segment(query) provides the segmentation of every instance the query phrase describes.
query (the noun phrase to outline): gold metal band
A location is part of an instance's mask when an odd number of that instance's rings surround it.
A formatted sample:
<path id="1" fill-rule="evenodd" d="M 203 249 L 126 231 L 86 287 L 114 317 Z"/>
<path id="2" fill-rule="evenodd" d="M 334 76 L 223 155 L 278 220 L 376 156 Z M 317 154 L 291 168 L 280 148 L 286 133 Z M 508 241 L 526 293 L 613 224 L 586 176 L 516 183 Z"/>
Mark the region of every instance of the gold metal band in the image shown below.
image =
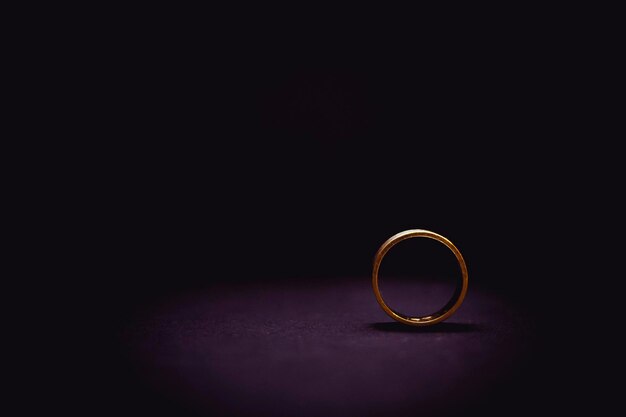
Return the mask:
<path id="1" fill-rule="evenodd" d="M 402 231 L 386 240 L 376 253 L 373 264 L 372 281 L 374 293 L 379 304 L 382 308 L 389 316 L 398 321 L 405 324 L 415 326 L 425 326 L 435 324 L 445 320 L 451 316 L 461 305 L 467 292 L 468 284 L 468 272 L 466 264 L 460 252 L 452 242 L 446 238 L 436 233 L 427 230 L 417 229 Z M 383 299 L 379 289 L 379 280 L 378 275 L 381 262 L 388 251 L 395 245 L 403 240 L 417 237 L 423 237 L 433 239 L 444 244 L 454 253 L 460 267 L 461 275 L 455 291 L 453 295 L 443 308 L 432 314 L 421 317 L 412 317 L 406 316 L 395 311 L 388 306 Z"/>

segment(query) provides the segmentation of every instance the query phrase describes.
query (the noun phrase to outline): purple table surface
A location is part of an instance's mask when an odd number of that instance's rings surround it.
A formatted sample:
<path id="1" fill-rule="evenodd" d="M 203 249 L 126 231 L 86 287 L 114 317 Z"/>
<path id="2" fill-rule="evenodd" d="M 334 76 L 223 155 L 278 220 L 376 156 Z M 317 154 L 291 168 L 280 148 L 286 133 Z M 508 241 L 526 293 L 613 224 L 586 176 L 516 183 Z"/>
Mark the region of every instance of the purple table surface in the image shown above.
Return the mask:
<path id="1" fill-rule="evenodd" d="M 267 416 L 382 416 L 497 415 L 506 402 L 509 408 L 505 415 L 523 414 L 533 409 L 533 383 L 519 380 L 527 364 L 532 363 L 535 346 L 532 320 L 499 294 L 471 287 L 460 309 L 447 321 L 435 326 L 415 328 L 394 322 L 376 303 L 369 278 L 328 281 L 293 280 L 266 284 L 246 283 L 222 285 L 175 295 L 135 314 L 118 334 L 129 369 L 125 375 L 129 412 L 162 412 L 190 415 Z M 450 295 L 450 288 L 432 281 L 415 280 L 398 283 L 383 292 L 389 303 L 410 313 L 413 306 L 419 305 L 419 312 L 434 311 Z"/>

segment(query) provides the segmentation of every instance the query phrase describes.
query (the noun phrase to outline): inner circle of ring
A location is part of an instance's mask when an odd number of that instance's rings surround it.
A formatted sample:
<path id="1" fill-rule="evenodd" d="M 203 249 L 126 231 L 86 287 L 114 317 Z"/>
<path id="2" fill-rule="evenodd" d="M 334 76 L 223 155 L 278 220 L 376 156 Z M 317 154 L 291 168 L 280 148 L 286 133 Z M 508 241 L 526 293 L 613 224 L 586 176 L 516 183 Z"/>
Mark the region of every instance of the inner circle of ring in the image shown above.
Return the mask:
<path id="1" fill-rule="evenodd" d="M 468 270 L 462 254 L 452 242 L 443 236 L 429 230 L 417 229 L 411 229 L 395 234 L 382 244 L 375 256 L 373 264 L 372 281 L 374 293 L 379 304 L 386 313 L 395 320 L 404 324 L 415 326 L 425 326 L 435 324 L 443 321 L 450 317 L 461 305 L 467 292 L 468 284 Z M 381 295 L 379 288 L 379 280 L 378 276 L 380 265 L 384 257 L 389 250 L 398 243 L 406 239 L 421 237 L 433 239 L 447 246 L 454 254 L 460 267 L 461 275 L 460 285 L 457 285 L 455 292 L 446 305 L 436 312 L 427 316 L 417 317 L 412 317 L 404 315 L 395 311 L 388 306 Z"/>

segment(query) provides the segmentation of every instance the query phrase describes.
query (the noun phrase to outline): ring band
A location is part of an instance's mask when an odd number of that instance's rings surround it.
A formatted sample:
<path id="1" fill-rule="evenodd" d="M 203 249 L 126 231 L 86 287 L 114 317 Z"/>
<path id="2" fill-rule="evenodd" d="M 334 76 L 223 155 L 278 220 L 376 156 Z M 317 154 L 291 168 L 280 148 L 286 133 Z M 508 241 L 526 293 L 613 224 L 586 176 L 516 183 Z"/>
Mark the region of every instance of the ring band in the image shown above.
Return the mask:
<path id="1" fill-rule="evenodd" d="M 386 313 L 395 320 L 408 325 L 415 326 L 425 326 L 435 324 L 445 320 L 451 316 L 461 305 L 467 292 L 468 284 L 468 272 L 466 264 L 460 252 L 452 242 L 446 238 L 436 233 L 427 230 L 417 229 L 412 229 L 401 232 L 391 237 L 381 245 L 374 258 L 373 266 L 372 281 L 374 293 L 379 304 Z M 453 295 L 443 308 L 436 312 L 426 316 L 420 317 L 412 317 L 401 314 L 390 308 L 383 299 L 379 289 L 379 282 L 378 275 L 381 262 L 388 251 L 395 245 L 403 240 L 417 237 L 423 237 L 433 239 L 444 244 L 453 252 L 458 262 L 461 272 L 461 276 Z"/>

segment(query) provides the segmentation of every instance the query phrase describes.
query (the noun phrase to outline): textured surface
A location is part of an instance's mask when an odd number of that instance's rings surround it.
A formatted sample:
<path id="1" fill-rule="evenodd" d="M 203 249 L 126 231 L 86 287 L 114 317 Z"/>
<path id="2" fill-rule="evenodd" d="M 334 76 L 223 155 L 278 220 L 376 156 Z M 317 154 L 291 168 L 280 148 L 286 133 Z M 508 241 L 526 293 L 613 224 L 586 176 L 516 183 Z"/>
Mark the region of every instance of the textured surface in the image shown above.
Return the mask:
<path id="1" fill-rule="evenodd" d="M 122 355 L 129 368 L 124 378 L 129 410 L 154 412 L 223 415 L 345 416 L 412 415 L 463 415 L 475 412 L 496 414 L 503 402 L 517 400 L 521 376 L 528 377 L 524 369 L 531 359 L 534 349 L 530 320 L 498 295 L 470 287 L 467 298 L 457 313 L 445 323 L 425 328 L 413 328 L 393 322 L 376 303 L 368 278 L 315 282 L 297 280 L 264 285 L 254 284 L 225 285 L 174 296 L 137 314 L 121 331 Z M 410 305 L 411 297 L 437 300 L 446 299 L 450 290 L 446 285 L 424 282 L 399 282 L 388 296 Z M 524 411 L 523 403 L 507 414 Z M 530 385 L 524 395 L 532 393 Z"/>

